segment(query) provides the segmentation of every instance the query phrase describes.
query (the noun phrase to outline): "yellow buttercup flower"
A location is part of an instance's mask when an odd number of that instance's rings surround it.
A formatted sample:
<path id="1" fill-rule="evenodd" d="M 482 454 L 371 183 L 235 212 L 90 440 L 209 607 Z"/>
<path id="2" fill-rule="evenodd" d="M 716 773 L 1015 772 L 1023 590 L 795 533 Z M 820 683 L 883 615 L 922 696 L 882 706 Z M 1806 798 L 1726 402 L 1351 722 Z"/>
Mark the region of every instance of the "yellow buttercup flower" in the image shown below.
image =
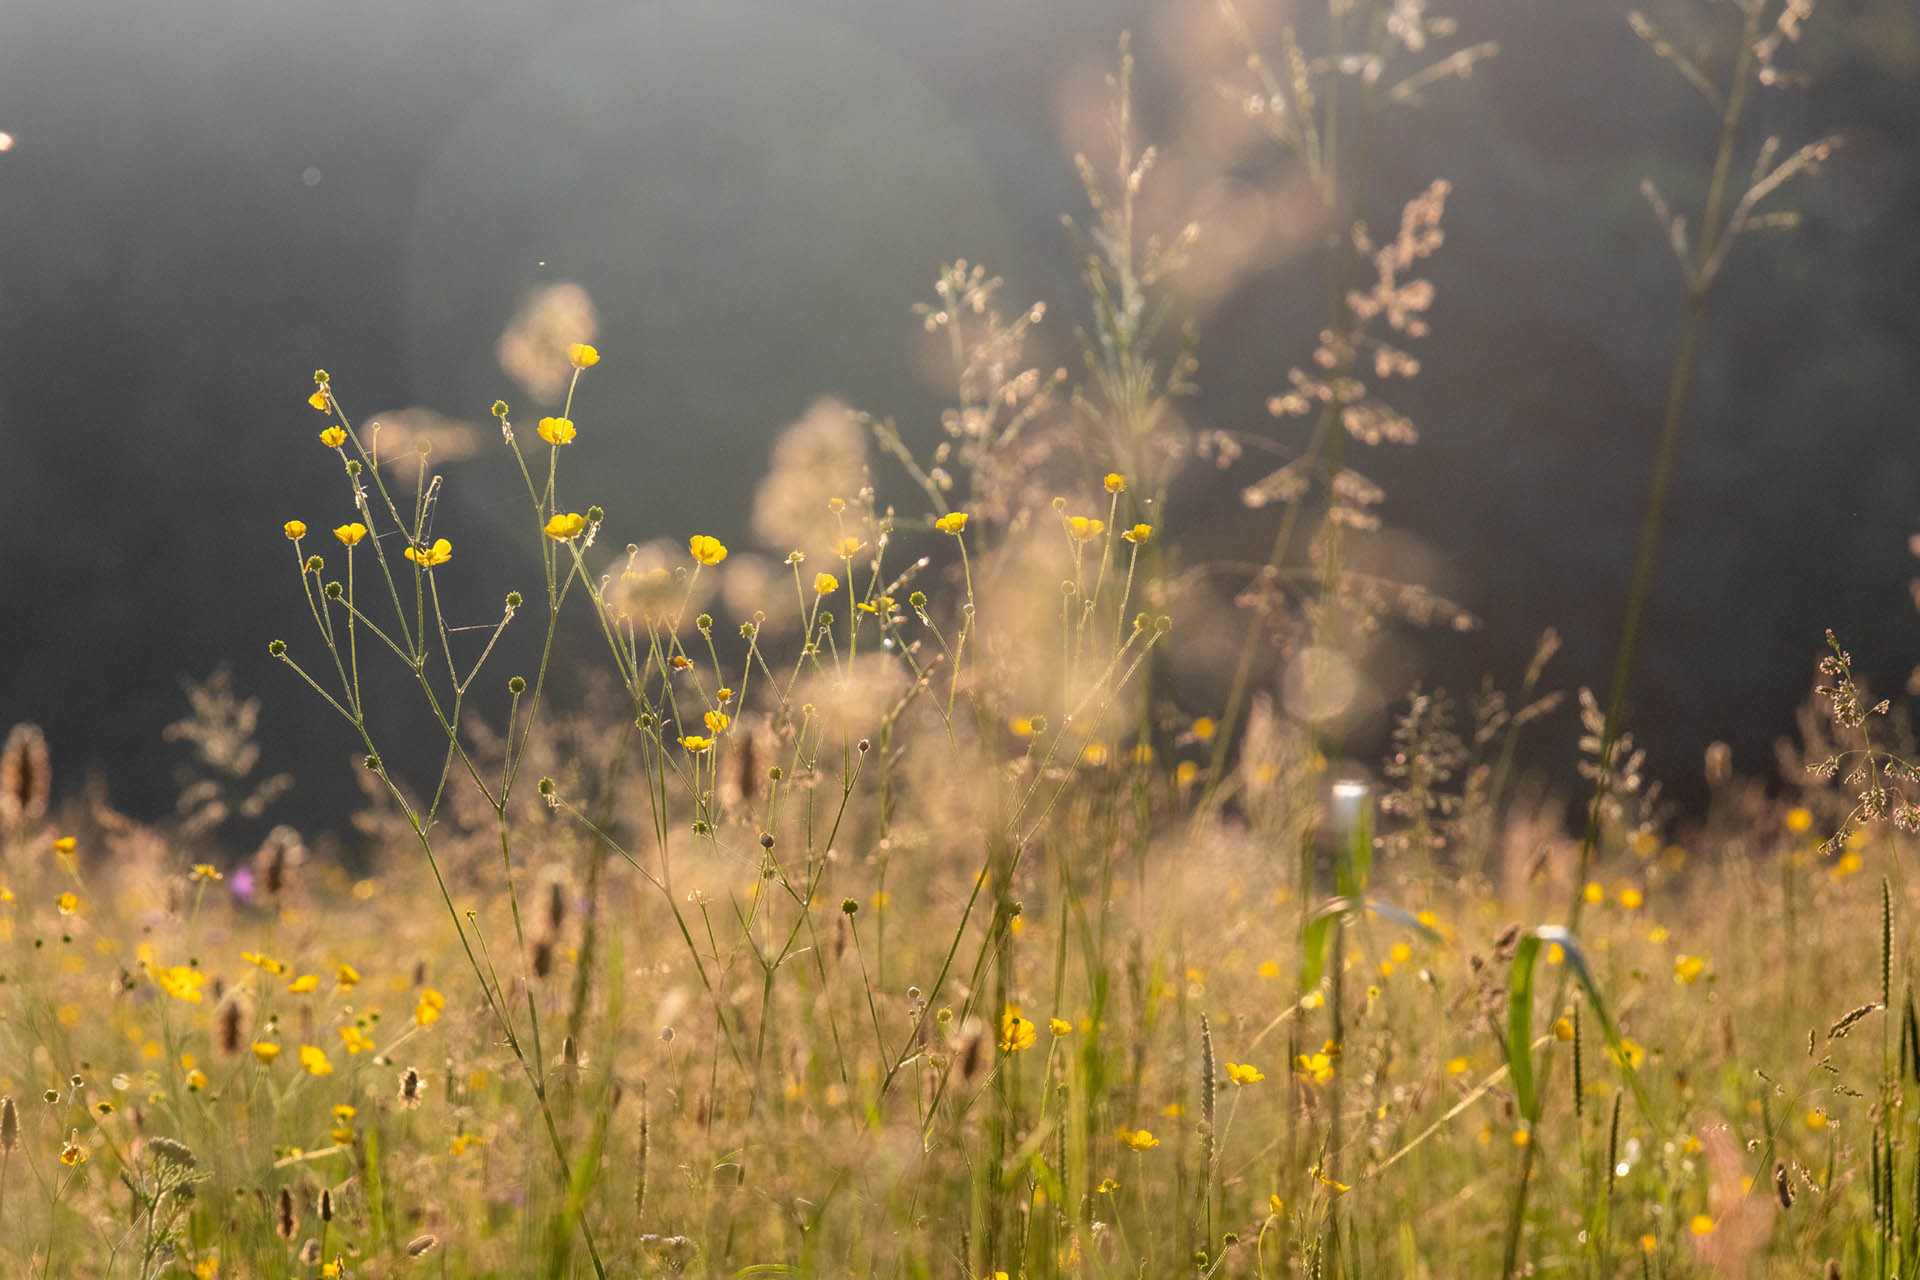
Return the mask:
<path id="1" fill-rule="evenodd" d="M 263 1064 L 271 1065 L 280 1054 L 280 1045 L 267 1041 L 257 1041 L 252 1044 L 251 1050 L 256 1059 Z"/>
<path id="2" fill-rule="evenodd" d="M 1054 1017 L 1049 1020 L 1049 1029 L 1052 1034 L 1057 1037 L 1070 1034 L 1072 1028 L 1070 1023 L 1065 1019 Z"/>
<path id="3" fill-rule="evenodd" d="M 343 962 L 337 966 L 335 981 L 337 985 L 343 988 L 350 988 L 357 985 L 361 980 L 359 972 L 351 965 Z"/>
<path id="4" fill-rule="evenodd" d="M 196 1068 L 188 1070 L 184 1078 L 187 1088 L 191 1091 L 197 1092 L 205 1089 L 210 1081 L 203 1070 Z"/>
<path id="5" fill-rule="evenodd" d="M 935 528 L 942 532 L 954 535 L 960 534 L 964 529 L 968 520 L 968 513 L 957 511 L 939 517 L 935 522 Z"/>
<path id="6" fill-rule="evenodd" d="M 1016 1010 L 1009 1008 L 1003 1013 L 999 1046 L 1003 1052 L 1017 1052 L 1032 1047 L 1036 1038 L 1036 1030 L 1033 1023 L 1019 1014 Z"/>
<path id="7" fill-rule="evenodd" d="M 585 369 L 596 365 L 601 357 L 593 346 L 583 343 L 569 344 L 567 352 L 570 363 L 577 369 Z"/>
<path id="8" fill-rule="evenodd" d="M 537 432 L 540 438 L 551 445 L 559 446 L 571 443 L 576 437 L 576 428 L 572 421 L 566 418 L 546 417 L 541 419 L 537 427 Z"/>
<path id="9" fill-rule="evenodd" d="M 306 974 L 295 978 L 289 985 L 288 991 L 292 994 L 306 994 L 315 991 L 319 985 L 318 975 Z"/>
<path id="10" fill-rule="evenodd" d="M 328 392 L 324 387 L 312 393 L 306 400 L 316 410 L 324 412 L 329 411 L 329 401 Z"/>
<path id="11" fill-rule="evenodd" d="M 726 559 L 729 551 L 718 539 L 707 535 L 694 535 L 689 542 L 689 552 L 698 564 L 708 566 L 716 566 Z"/>
<path id="12" fill-rule="evenodd" d="M 859 552 L 865 545 L 859 538 L 849 535 L 838 539 L 834 545 L 834 553 L 844 559 L 849 559 Z"/>
<path id="13" fill-rule="evenodd" d="M 816 575 L 813 585 L 817 595 L 831 595 L 839 589 L 839 582 L 834 575 L 822 572 Z"/>
<path id="14" fill-rule="evenodd" d="M 688 751 L 696 754 L 705 752 L 711 749 L 713 742 L 711 738 L 699 735 L 687 735 L 679 738 L 679 743 Z"/>
<path id="15" fill-rule="evenodd" d="M 1142 1152 L 1160 1146 L 1159 1140 L 1149 1131 L 1142 1129 L 1137 1130 L 1122 1128 L 1118 1134 L 1120 1140 L 1131 1149 L 1137 1152 Z"/>
<path id="16" fill-rule="evenodd" d="M 1143 523 L 1137 523 L 1121 534 L 1122 538 L 1130 543 L 1137 545 L 1147 542 L 1153 533 L 1151 525 Z"/>
<path id="17" fill-rule="evenodd" d="M 1677 983 L 1692 984 L 1699 978 L 1706 968 L 1707 962 L 1703 957 L 1682 954 L 1675 957 L 1674 978 Z"/>
<path id="18" fill-rule="evenodd" d="M 212 864 L 198 863 L 193 866 L 190 875 L 190 879 L 197 882 L 206 882 L 219 881 L 224 878 L 221 872 Z"/>
<path id="19" fill-rule="evenodd" d="M 338 449 L 346 442 L 347 435 L 344 429 L 336 425 L 323 430 L 319 435 L 319 439 L 324 446 L 333 449 Z"/>
<path id="20" fill-rule="evenodd" d="M 76 914 L 80 905 L 80 899 L 71 891 L 61 893 L 56 900 L 57 909 L 62 916 L 69 916 Z"/>
<path id="21" fill-rule="evenodd" d="M 1071 538 L 1079 542 L 1091 541 L 1105 532 L 1106 526 L 1103 520 L 1097 518 L 1081 516 L 1067 517 L 1067 529 Z"/>
<path id="22" fill-rule="evenodd" d="M 303 1043 L 299 1051 L 300 1066 L 311 1075 L 319 1076 L 331 1074 L 335 1068 L 323 1050 L 317 1046 Z"/>
<path id="23" fill-rule="evenodd" d="M 1104 479 L 1104 487 L 1108 493 L 1118 494 L 1126 489 L 1126 481 L 1123 475 L 1116 473 L 1109 473 Z"/>
<path id="24" fill-rule="evenodd" d="M 1225 1065 L 1229 1080 L 1236 1085 L 1246 1085 L 1259 1082 L 1265 1079 L 1264 1073 L 1253 1065 L 1228 1062 Z"/>
<path id="25" fill-rule="evenodd" d="M 368 532 L 367 527 L 357 521 L 334 528 L 333 532 L 337 539 L 344 545 L 348 547 L 354 546 L 366 536 Z"/>
<path id="26" fill-rule="evenodd" d="M 583 515 L 576 513 L 566 513 L 554 515 L 544 527 L 544 532 L 547 537 L 556 541 L 569 541 L 581 535 L 587 527 L 587 521 Z"/>
<path id="27" fill-rule="evenodd" d="M 190 966 L 180 965 L 151 970 L 156 983 L 168 994 L 187 1003 L 199 1003 L 203 1001 L 202 988 L 206 980 L 205 974 Z"/>
<path id="28" fill-rule="evenodd" d="M 731 717 L 725 713 L 716 711 L 709 711 L 703 714 L 703 720 L 710 733 L 717 734 L 724 731 L 731 722 Z"/>
<path id="29" fill-rule="evenodd" d="M 445 997 L 435 989 L 425 988 L 421 993 L 413 1015 L 414 1021 L 422 1027 L 428 1026 L 437 1021 L 446 1005 Z"/>
<path id="30" fill-rule="evenodd" d="M 339 1034 L 347 1053 L 351 1056 L 372 1050 L 376 1043 L 358 1026 L 350 1025 L 340 1029 Z"/>
<path id="31" fill-rule="evenodd" d="M 298 541 L 306 535 L 307 527 L 301 520 L 290 520 L 283 525 L 283 531 L 289 540 Z"/>
<path id="32" fill-rule="evenodd" d="M 80 1146 L 78 1130 L 73 1128 L 63 1148 L 60 1156 L 62 1163 L 69 1167 L 73 1167 L 87 1160 L 87 1152 Z"/>
<path id="33" fill-rule="evenodd" d="M 1326 1052 L 1297 1055 L 1295 1065 L 1296 1074 L 1315 1083 L 1324 1083 L 1333 1078 L 1335 1071 L 1331 1058 Z"/>
<path id="34" fill-rule="evenodd" d="M 403 553 L 406 558 L 425 568 L 431 568 L 448 562 L 452 555 L 451 543 L 446 539 L 437 539 L 429 548 L 406 547 Z"/>

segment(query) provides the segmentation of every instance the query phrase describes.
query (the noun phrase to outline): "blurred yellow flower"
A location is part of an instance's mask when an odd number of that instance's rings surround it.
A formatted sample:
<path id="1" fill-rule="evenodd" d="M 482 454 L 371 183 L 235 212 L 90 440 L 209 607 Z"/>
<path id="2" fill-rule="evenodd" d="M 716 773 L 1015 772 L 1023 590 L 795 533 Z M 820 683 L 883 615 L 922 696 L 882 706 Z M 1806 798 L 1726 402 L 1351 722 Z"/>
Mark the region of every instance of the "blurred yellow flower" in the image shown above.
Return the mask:
<path id="1" fill-rule="evenodd" d="M 72 1129 L 61 1153 L 61 1162 L 70 1168 L 86 1161 L 87 1153 L 79 1144 L 79 1135 L 77 1129 Z"/>
<path id="2" fill-rule="evenodd" d="M 960 534 L 964 529 L 968 520 L 968 513 L 957 511 L 939 517 L 935 522 L 935 526 L 939 531 L 954 535 Z"/>
<path id="3" fill-rule="evenodd" d="M 350 1025 L 340 1028 L 339 1034 L 346 1052 L 351 1056 L 372 1050 L 376 1044 L 359 1026 Z"/>
<path id="4" fill-rule="evenodd" d="M 209 1082 L 205 1072 L 196 1068 L 188 1070 L 184 1078 L 186 1086 L 190 1091 L 200 1091 L 206 1088 Z"/>
<path id="5" fill-rule="evenodd" d="M 446 539 L 438 539 L 428 548 L 406 547 L 403 553 L 405 558 L 425 568 L 431 568 L 447 562 L 451 559 L 452 551 L 450 542 Z"/>
<path id="6" fill-rule="evenodd" d="M 319 435 L 319 439 L 327 448 L 338 449 L 345 443 L 347 436 L 344 429 L 336 425 L 323 430 Z"/>
<path id="7" fill-rule="evenodd" d="M 259 1062 L 270 1065 L 276 1060 L 280 1053 L 280 1045 L 267 1041 L 255 1041 L 251 1047 L 251 1051 Z"/>
<path id="8" fill-rule="evenodd" d="M 1226 1062 L 1225 1067 L 1229 1080 L 1236 1085 L 1246 1085 L 1259 1082 L 1265 1079 L 1264 1073 L 1254 1065 Z"/>
<path id="9" fill-rule="evenodd" d="M 838 579 L 834 575 L 822 572 L 816 575 L 813 584 L 814 589 L 818 595 L 828 595 L 837 591 L 839 587 Z"/>
<path id="10" fill-rule="evenodd" d="M 544 535 L 556 541 L 569 541 L 581 535 L 587 527 L 587 520 L 583 515 L 576 513 L 555 514 L 544 527 Z"/>
<path id="11" fill-rule="evenodd" d="M 1121 537 L 1128 542 L 1136 545 L 1143 544 L 1151 538 L 1153 531 L 1151 525 L 1144 523 L 1136 523 L 1130 528 L 1122 532 Z"/>
<path id="12" fill-rule="evenodd" d="M 1098 538 L 1106 529 L 1104 521 L 1097 518 L 1081 516 L 1067 517 L 1066 525 L 1069 535 L 1074 541 L 1085 542 Z"/>
<path id="13" fill-rule="evenodd" d="M 1803 834 L 1810 830 L 1813 823 L 1813 815 L 1807 808 L 1797 806 L 1788 810 L 1785 816 L 1785 824 L 1788 830 L 1795 834 Z"/>
<path id="14" fill-rule="evenodd" d="M 1034 1024 L 1010 1007 L 1003 1013 L 999 1046 L 1003 1052 L 1016 1052 L 1027 1049 L 1035 1043 L 1036 1031 Z"/>
<path id="15" fill-rule="evenodd" d="M 690 539 L 689 546 L 690 554 L 699 565 L 714 566 L 725 560 L 729 551 L 718 539 L 705 535 L 695 535 Z"/>
<path id="16" fill-rule="evenodd" d="M 181 965 L 152 970 L 155 982 L 169 995 L 188 1003 L 199 1003 L 203 1001 L 202 988 L 206 980 L 206 975 L 194 967 Z"/>
<path id="17" fill-rule="evenodd" d="M 723 712 L 709 711 L 703 714 L 704 724 L 710 733 L 717 734 L 726 730 L 731 722 L 731 717 Z"/>
<path id="18" fill-rule="evenodd" d="M 1137 1130 L 1122 1128 L 1118 1134 L 1120 1140 L 1131 1149 L 1137 1152 L 1142 1152 L 1160 1146 L 1159 1140 L 1149 1131 L 1142 1129 Z"/>
<path id="19" fill-rule="evenodd" d="M 1715 1222 L 1708 1214 L 1696 1214 L 1689 1222 L 1689 1231 L 1696 1236 L 1704 1236 L 1710 1234 L 1715 1228 Z"/>
<path id="20" fill-rule="evenodd" d="M 1448 1075 L 1455 1076 L 1465 1074 L 1469 1069 L 1469 1061 L 1463 1057 L 1455 1057 L 1447 1062 L 1445 1069 Z"/>
<path id="21" fill-rule="evenodd" d="M 335 528 L 333 532 L 337 539 L 344 545 L 348 547 L 354 546 L 366 536 L 368 531 L 365 525 L 358 522 L 353 522 Z"/>
<path id="22" fill-rule="evenodd" d="M 1054 1017 L 1049 1020 L 1049 1031 L 1056 1037 L 1068 1035 L 1072 1031 L 1071 1023 L 1062 1018 Z"/>
<path id="23" fill-rule="evenodd" d="M 1643 904 L 1643 895 L 1639 889 L 1631 887 L 1627 887 L 1620 890 L 1618 899 L 1622 907 L 1628 910 L 1638 910 Z"/>
<path id="24" fill-rule="evenodd" d="M 299 1051 L 300 1066 L 310 1074 L 316 1076 L 331 1074 L 335 1068 L 323 1050 L 315 1045 L 303 1044 Z"/>
<path id="25" fill-rule="evenodd" d="M 1204 742 L 1211 741 L 1215 736 L 1217 731 L 1215 722 L 1210 716 L 1201 716 L 1192 721 L 1191 730 L 1192 736 L 1198 741 Z"/>
<path id="26" fill-rule="evenodd" d="M 1702 957 L 1682 954 L 1676 956 L 1674 966 L 1674 978 L 1677 983 L 1693 984 L 1707 968 L 1707 960 Z"/>
<path id="27" fill-rule="evenodd" d="M 297 541 L 306 535 L 307 527 L 301 520 L 290 520 L 283 525 L 283 531 L 288 539 Z"/>
<path id="28" fill-rule="evenodd" d="M 69 891 L 60 894 L 56 900 L 56 905 L 60 914 L 64 916 L 74 915 L 78 911 L 80 904 L 80 899 L 73 893 Z"/>
<path id="29" fill-rule="evenodd" d="M 1324 1083 L 1333 1078 L 1335 1071 L 1331 1058 L 1326 1052 L 1310 1054 L 1300 1054 L 1296 1056 L 1295 1065 L 1296 1074 L 1315 1083 Z"/>
<path id="30" fill-rule="evenodd" d="M 350 988 L 358 984 L 361 980 L 360 974 L 352 965 L 343 962 L 337 966 L 335 982 L 342 988 Z"/>
<path id="31" fill-rule="evenodd" d="M 293 994 L 306 994 L 315 991 L 320 983 L 317 975 L 307 974 L 295 978 L 289 985 L 289 992 Z"/>
<path id="32" fill-rule="evenodd" d="M 437 1022 L 446 1006 L 445 997 L 434 988 L 424 988 L 421 993 L 413 1014 L 414 1021 L 420 1026 L 425 1027 Z"/>
<path id="33" fill-rule="evenodd" d="M 859 552 L 865 545 L 859 538 L 850 535 L 840 538 L 834 545 L 834 553 L 841 558 L 849 559 Z"/>
<path id="34" fill-rule="evenodd" d="M 594 346 L 583 343 L 569 344 L 567 351 L 569 361 L 575 368 L 584 370 L 597 364 L 601 357 Z"/>
<path id="35" fill-rule="evenodd" d="M 223 879 L 222 873 L 212 864 L 198 863 L 193 866 L 190 875 L 191 880 L 199 882 L 206 882 L 219 881 Z"/>
<path id="36" fill-rule="evenodd" d="M 242 959 L 269 973 L 276 975 L 284 975 L 288 970 L 288 965 L 278 960 L 259 953 L 243 952 Z"/>
<path id="37" fill-rule="evenodd" d="M 577 432 L 574 424 L 570 419 L 557 417 L 544 417 L 539 422 L 536 429 L 541 439 L 551 445 L 559 446 L 571 443 L 575 439 Z"/>
<path id="38" fill-rule="evenodd" d="M 1110 473 L 1104 477 L 1104 487 L 1108 493 L 1118 494 L 1126 489 L 1126 481 L 1123 475 L 1116 473 Z"/>

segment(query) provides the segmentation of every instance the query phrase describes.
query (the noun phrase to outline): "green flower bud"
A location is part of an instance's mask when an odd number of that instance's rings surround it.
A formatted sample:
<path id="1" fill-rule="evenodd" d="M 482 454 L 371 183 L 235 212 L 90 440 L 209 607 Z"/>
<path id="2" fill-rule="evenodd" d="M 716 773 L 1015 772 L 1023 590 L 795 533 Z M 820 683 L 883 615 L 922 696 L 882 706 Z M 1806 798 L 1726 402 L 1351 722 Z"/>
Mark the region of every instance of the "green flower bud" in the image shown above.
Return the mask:
<path id="1" fill-rule="evenodd" d="M 500 419 L 505 419 L 509 412 L 509 407 L 505 401 L 501 400 L 496 400 L 491 407 L 492 415 Z"/>
<path id="2" fill-rule="evenodd" d="M 268 648 L 270 655 L 277 658 L 285 657 L 287 647 L 284 641 L 279 639 L 275 639 L 269 642 Z"/>
<path id="3" fill-rule="evenodd" d="M 604 521 L 605 517 L 605 511 L 600 507 L 595 505 L 589 507 L 586 515 L 589 522 L 593 524 L 598 524 Z"/>
<path id="4" fill-rule="evenodd" d="M 850 917 L 856 915 L 859 909 L 859 904 L 854 898 L 850 897 L 843 899 L 841 909 L 844 914 Z"/>
<path id="5" fill-rule="evenodd" d="M 526 688 L 526 682 L 523 677 L 517 675 L 510 677 L 507 686 L 510 694 L 516 696 L 523 694 Z"/>

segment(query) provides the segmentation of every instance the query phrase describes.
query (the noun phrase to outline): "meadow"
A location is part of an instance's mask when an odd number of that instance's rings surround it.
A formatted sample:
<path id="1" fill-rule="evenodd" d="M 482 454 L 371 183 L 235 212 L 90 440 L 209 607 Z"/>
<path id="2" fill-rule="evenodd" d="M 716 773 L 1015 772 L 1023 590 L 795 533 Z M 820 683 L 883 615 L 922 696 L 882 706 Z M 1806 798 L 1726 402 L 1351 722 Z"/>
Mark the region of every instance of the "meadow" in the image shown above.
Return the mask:
<path id="1" fill-rule="evenodd" d="M 360 756 L 359 862 L 323 857 L 285 826 L 245 859 L 219 852 L 224 823 L 269 814 L 287 779 L 259 776 L 258 708 L 220 680 L 193 686 L 191 714 L 167 731 L 200 766 L 172 820 L 137 822 L 64 780 L 34 726 L 15 727 L 0 755 L 0 1257 L 15 1276 L 1223 1276 L 1920 1275 L 1920 1021 L 1913 994 L 1915 751 L 1902 716 L 1864 689 L 1835 637 L 1776 778 L 1742 778 L 1710 750 L 1703 811 L 1666 806 L 1627 730 L 1634 657 L 1707 300 L 1737 238 L 1794 224 L 1770 203 L 1833 150 L 1747 138 L 1744 101 L 1781 71 L 1807 7 L 1738 0 L 1719 63 L 1684 56 L 1636 14 L 1637 29 L 1718 111 L 1697 212 L 1647 188 L 1686 284 L 1683 321 L 1611 687 L 1562 688 L 1549 633 L 1524 672 L 1465 696 L 1397 689 L 1386 758 L 1358 758 L 1345 744 L 1368 636 L 1476 623 L 1426 583 L 1395 579 L 1373 551 L 1386 495 L 1358 469 L 1369 449 L 1415 442 L 1390 387 L 1418 373 L 1449 186 L 1404 193 L 1384 226 L 1361 217 L 1359 120 L 1416 103 L 1493 55 L 1417 5 L 1354 0 L 1306 28 L 1240 32 L 1247 75 L 1229 91 L 1311 181 L 1326 234 L 1326 328 L 1245 435 L 1280 442 L 1284 464 L 1244 480 L 1244 503 L 1273 517 L 1265 560 L 1222 568 L 1184 553 L 1174 479 L 1197 455 L 1225 468 L 1255 455 L 1226 433 L 1195 440 L 1178 411 L 1199 377 L 1175 285 L 1204 226 L 1152 231 L 1140 211 L 1161 157 L 1139 134 L 1124 41 L 1111 79 L 1107 151 L 1081 158 L 1079 369 L 1038 364 L 1035 333 L 1058 318 L 975 263 L 949 265 L 913 316 L 953 396 L 936 434 L 825 400 L 778 439 L 745 547 L 693 528 L 662 535 L 571 454 L 602 425 L 573 402 L 614 348 L 553 331 L 528 354 L 559 391 L 548 412 L 494 403 L 492 459 L 523 482 L 526 561 L 511 574 L 435 531 L 460 487 L 352 412 L 352 372 L 316 371 L 287 462 L 338 473 L 338 502 L 255 534 L 287 543 L 276 669 L 336 713 L 337 742 Z M 1186 703 L 1171 658 L 1224 578 L 1235 664 L 1219 705 Z M 1546 737 L 1579 735 L 1583 790 L 1571 806 L 1528 763 Z M 604 656 L 592 697 L 561 703 L 557 636 L 581 632 Z M 499 600 L 488 627 L 448 625 L 475 593 Z"/>

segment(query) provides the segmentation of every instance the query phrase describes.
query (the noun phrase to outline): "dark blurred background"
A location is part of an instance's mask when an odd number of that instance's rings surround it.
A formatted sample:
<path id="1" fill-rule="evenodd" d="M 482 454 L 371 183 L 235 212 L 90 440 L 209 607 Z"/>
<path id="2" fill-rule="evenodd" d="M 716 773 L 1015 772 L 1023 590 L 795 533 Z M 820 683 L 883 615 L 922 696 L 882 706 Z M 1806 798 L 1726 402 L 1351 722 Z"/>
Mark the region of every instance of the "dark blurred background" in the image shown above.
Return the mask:
<path id="1" fill-rule="evenodd" d="M 230 663 L 237 690 L 263 699 L 264 768 L 298 776 L 278 816 L 339 829 L 353 799 L 348 731 L 265 653 L 270 636 L 305 641 L 306 612 L 280 522 L 298 515 L 319 532 L 350 516 L 304 400 L 321 365 L 355 417 L 410 407 L 485 426 L 471 461 L 442 451 L 451 490 L 438 524 L 483 585 L 453 601 L 462 621 L 491 622 L 504 587 L 538 585 L 486 407 L 499 395 L 530 422 L 538 407 L 500 368 L 495 342 L 533 290 L 571 280 L 592 296 L 604 362 L 584 384 L 574 464 L 621 520 L 617 541 L 708 531 L 736 541 L 775 433 L 828 393 L 933 437 L 942 390 L 921 371 L 911 310 L 944 262 L 963 255 L 1006 277 L 1009 305 L 1048 301 L 1044 362 L 1075 366 L 1073 327 L 1087 310 L 1060 215 L 1085 209 L 1072 167 L 1123 28 L 1135 32 L 1142 131 L 1168 152 L 1167 222 L 1202 219 L 1202 264 L 1189 306 L 1203 334 L 1192 426 L 1289 434 L 1263 408 L 1322 325 L 1317 261 L 1282 217 L 1216 234 L 1236 189 L 1291 180 L 1278 156 L 1240 151 L 1214 124 L 1236 61 L 1202 0 L 819 0 L 409 4 L 5 0 L 0 6 L 0 405 L 0 720 L 44 724 L 62 791 L 97 769 L 119 808 L 146 818 L 171 810 L 181 752 L 159 732 L 186 709 L 180 682 Z M 1605 685 L 1682 305 L 1681 277 L 1638 188 L 1651 175 L 1681 210 L 1697 210 L 1717 122 L 1702 100 L 1628 30 L 1626 3 L 1453 0 L 1460 33 L 1438 50 L 1497 40 L 1500 54 L 1383 122 L 1366 212 L 1382 229 L 1433 178 L 1452 182 L 1422 375 L 1392 392 L 1424 439 L 1363 463 L 1386 490 L 1385 519 L 1432 553 L 1442 585 L 1486 621 L 1477 634 L 1420 642 L 1421 678 L 1469 692 L 1483 670 L 1511 684 L 1546 625 L 1568 640 L 1550 683 Z M 1894 692 L 1920 650 L 1910 603 L 1920 370 L 1920 10 L 1909 0 L 1824 2 L 1782 60 L 1812 82 L 1757 97 L 1735 171 L 1771 131 L 1793 146 L 1835 132 L 1847 142 L 1823 173 L 1785 193 L 1805 224 L 1740 243 L 1712 304 L 1683 441 L 1630 722 L 1678 798 L 1697 794 L 1703 746 L 1724 737 L 1743 773 L 1768 773 L 1827 625 L 1841 631 L 1876 684 Z M 1274 512 L 1240 512 L 1231 497 L 1254 475 L 1194 468 L 1176 493 L 1171 535 L 1194 555 L 1264 555 Z M 1666 30 L 1706 33 L 1731 5 L 1649 7 Z M 1538 736 L 1540 765 L 1565 772 L 1575 732 L 1566 714 Z"/>

